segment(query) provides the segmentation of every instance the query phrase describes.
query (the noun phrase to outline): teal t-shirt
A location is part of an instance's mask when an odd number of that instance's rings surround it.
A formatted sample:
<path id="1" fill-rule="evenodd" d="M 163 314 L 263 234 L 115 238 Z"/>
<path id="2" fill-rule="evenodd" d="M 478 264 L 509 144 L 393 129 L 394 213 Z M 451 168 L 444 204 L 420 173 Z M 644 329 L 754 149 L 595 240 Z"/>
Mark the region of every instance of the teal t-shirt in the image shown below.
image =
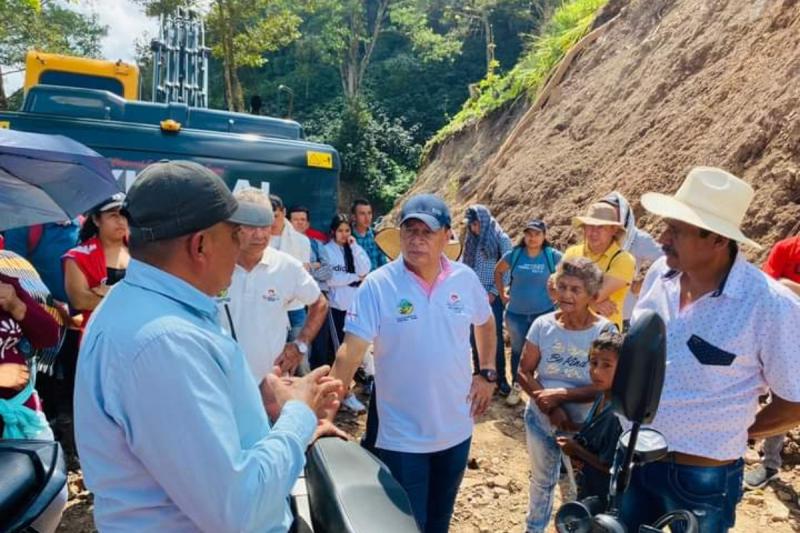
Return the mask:
<path id="1" fill-rule="evenodd" d="M 543 249 L 536 257 L 530 257 L 525 248 L 515 247 L 502 256 L 502 260 L 508 264 L 510 269 L 510 300 L 507 308 L 509 312 L 528 315 L 545 313 L 553 309 L 553 304 L 547 292 L 547 281 L 562 258 L 562 253 L 552 248 Z"/>

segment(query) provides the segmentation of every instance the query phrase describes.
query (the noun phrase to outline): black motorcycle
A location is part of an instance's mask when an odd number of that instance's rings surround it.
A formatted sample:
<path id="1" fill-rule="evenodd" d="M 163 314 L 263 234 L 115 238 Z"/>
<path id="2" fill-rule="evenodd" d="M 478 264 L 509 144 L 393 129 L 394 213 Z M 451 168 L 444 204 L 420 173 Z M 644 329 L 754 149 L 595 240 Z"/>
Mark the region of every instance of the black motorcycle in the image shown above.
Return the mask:
<path id="1" fill-rule="evenodd" d="M 53 501 L 67 482 L 67 476 L 62 449 L 56 441 L 18 440 L 0 440 L 0 532 L 19 532 L 28 531 L 31 525 Z"/>
<path id="2" fill-rule="evenodd" d="M 627 533 L 627 529 L 618 516 L 622 497 L 630 482 L 633 468 L 662 459 L 668 454 L 668 447 L 664 436 L 655 430 L 640 427 L 652 421 L 656 414 L 663 386 L 666 361 L 666 336 L 664 323 L 656 313 L 648 312 L 634 323 L 625 338 L 620 355 L 612 390 L 613 410 L 632 423 L 631 429 L 623 433 L 618 442 L 608 501 L 592 497 L 562 505 L 555 516 L 556 527 L 559 533 Z M 698 524 L 696 518 L 689 510 L 679 510 L 664 515 L 651 525 L 644 525 L 639 528 L 640 533 L 662 532 L 667 526 L 682 525 L 684 533 L 698 533 Z"/>

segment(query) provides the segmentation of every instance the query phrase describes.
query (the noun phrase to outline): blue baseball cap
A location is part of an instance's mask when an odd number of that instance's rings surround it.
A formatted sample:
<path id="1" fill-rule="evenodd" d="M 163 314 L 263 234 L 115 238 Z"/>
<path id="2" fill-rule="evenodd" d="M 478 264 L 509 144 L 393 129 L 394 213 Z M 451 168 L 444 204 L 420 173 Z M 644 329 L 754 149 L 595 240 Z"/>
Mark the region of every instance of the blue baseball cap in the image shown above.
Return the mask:
<path id="1" fill-rule="evenodd" d="M 426 224 L 431 230 L 437 231 L 445 227 L 450 227 L 451 223 L 451 217 L 449 208 L 442 199 L 435 195 L 431 194 L 420 194 L 412 197 L 403 205 L 400 215 L 400 225 L 404 224 L 408 220 L 415 219 L 419 220 Z"/>
<path id="2" fill-rule="evenodd" d="M 531 219 L 526 223 L 525 230 L 529 229 L 539 231 L 545 234 L 547 230 L 547 226 L 545 222 L 539 219 Z"/>

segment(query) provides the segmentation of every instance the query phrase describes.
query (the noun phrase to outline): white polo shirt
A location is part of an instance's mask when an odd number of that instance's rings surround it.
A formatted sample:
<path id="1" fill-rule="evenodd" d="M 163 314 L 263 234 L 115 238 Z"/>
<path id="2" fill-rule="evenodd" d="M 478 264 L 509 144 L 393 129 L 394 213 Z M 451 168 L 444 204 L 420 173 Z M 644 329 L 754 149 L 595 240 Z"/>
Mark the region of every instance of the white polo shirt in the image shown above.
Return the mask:
<path id="1" fill-rule="evenodd" d="M 368 275 L 357 291 L 345 323 L 345 331 L 374 343 L 376 397 L 379 422 L 376 447 L 387 450 L 416 453 L 428 453 L 444 450 L 460 443 L 471 437 L 473 426 L 468 399 L 472 378 L 470 325 L 483 324 L 493 316 L 486 292 L 474 271 L 465 265 L 443 259 L 444 270 L 428 295 L 419 279 L 405 267 L 401 257 Z"/>
<path id="2" fill-rule="evenodd" d="M 667 361 L 665 381 L 658 412 L 651 426 L 664 434 L 670 450 L 721 460 L 735 459 L 743 456 L 747 445 L 747 431 L 754 421 L 758 408 L 758 398 L 769 389 L 785 400 L 800 403 L 800 299 L 749 263 L 740 253 L 719 289 L 679 310 L 681 273 L 667 268 L 666 258 L 659 259 L 649 270 L 633 314 L 634 321 L 645 309 L 657 312 L 665 320 L 667 337 Z"/>
<path id="3" fill-rule="evenodd" d="M 260 262 L 249 272 L 237 264 L 234 270 L 231 286 L 223 296 L 217 299 L 220 322 L 230 332 L 230 324 L 224 307 L 226 303 L 230 312 L 236 337 L 245 355 L 256 382 L 260 382 L 271 370 L 274 362 L 286 344 L 289 322 L 287 312 L 287 303 L 293 300 L 301 301 L 303 305 L 309 305 L 317 301 L 321 293 L 316 283 L 300 262 L 287 254 L 268 247 L 265 251 Z"/>
<path id="4" fill-rule="evenodd" d="M 295 230 L 290 223 L 286 219 L 280 236 L 273 236 L 270 241 L 270 248 L 278 250 L 287 254 L 304 264 L 310 263 L 311 251 L 311 247 L 309 238 Z M 294 300 L 289 303 L 288 308 L 289 311 L 295 311 L 305 308 L 304 304 L 298 300 Z"/>

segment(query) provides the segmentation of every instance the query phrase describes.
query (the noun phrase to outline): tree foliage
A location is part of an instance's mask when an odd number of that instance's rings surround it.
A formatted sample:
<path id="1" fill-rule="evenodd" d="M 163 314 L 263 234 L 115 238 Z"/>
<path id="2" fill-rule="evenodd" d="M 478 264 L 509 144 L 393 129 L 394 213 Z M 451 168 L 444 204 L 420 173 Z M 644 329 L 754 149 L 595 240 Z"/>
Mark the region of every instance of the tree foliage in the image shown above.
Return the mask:
<path id="1" fill-rule="evenodd" d="M 100 54 L 100 41 L 106 34 L 107 28 L 99 23 L 96 14 L 85 15 L 74 10 L 68 5 L 52 0 L 0 0 L 0 65 L 13 69 L 23 66 L 27 51 L 34 49 L 45 52 L 94 57 Z M 6 108 L 7 101 L 2 81 L 2 72 L 0 68 L 0 108 Z"/>

